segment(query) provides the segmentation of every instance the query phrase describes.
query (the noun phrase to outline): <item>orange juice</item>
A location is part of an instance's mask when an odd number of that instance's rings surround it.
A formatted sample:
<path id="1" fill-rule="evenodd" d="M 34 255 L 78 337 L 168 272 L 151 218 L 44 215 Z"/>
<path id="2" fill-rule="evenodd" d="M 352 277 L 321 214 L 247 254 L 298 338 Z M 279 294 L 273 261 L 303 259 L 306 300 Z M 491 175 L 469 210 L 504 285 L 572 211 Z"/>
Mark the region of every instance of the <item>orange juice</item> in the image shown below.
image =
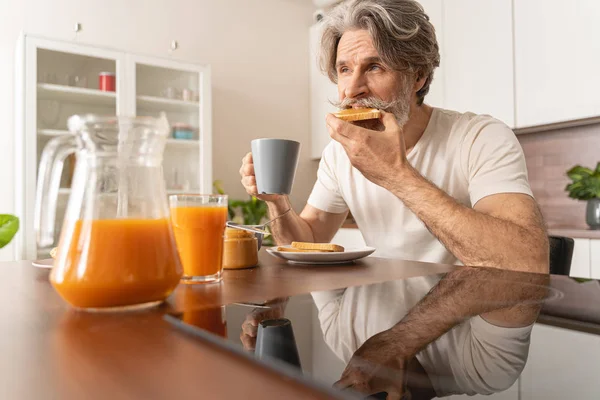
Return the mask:
<path id="1" fill-rule="evenodd" d="M 227 336 L 226 321 L 224 313 L 226 308 L 222 307 L 205 309 L 184 311 L 181 319 L 186 323 L 190 324 L 222 337 L 226 338 Z"/>
<path id="2" fill-rule="evenodd" d="M 64 229 L 54 267 L 51 276 L 51 283 L 60 295 L 73 306 L 83 308 L 100 308 L 136 305 L 164 300 L 176 288 L 182 274 L 182 269 L 177 254 L 167 218 L 153 220 L 141 219 L 124 219 L 76 221 L 73 231 L 68 237 Z"/>
<path id="3" fill-rule="evenodd" d="M 225 227 L 227 218 L 227 207 L 206 205 L 204 206 L 188 206 L 171 208 L 171 217 L 178 250 L 183 265 L 184 275 L 183 279 L 203 281 L 219 279 L 222 269 L 223 247 Z"/>

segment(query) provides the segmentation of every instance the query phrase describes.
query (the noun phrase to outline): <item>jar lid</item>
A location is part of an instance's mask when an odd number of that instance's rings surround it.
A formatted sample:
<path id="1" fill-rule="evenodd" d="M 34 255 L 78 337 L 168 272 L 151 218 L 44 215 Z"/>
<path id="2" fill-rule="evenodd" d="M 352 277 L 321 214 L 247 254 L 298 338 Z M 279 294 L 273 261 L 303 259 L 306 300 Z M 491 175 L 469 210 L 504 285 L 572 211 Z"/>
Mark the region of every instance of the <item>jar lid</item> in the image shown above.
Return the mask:
<path id="1" fill-rule="evenodd" d="M 100 71 L 99 76 L 115 76 L 115 73 L 109 72 L 101 72 Z"/>
<path id="2" fill-rule="evenodd" d="M 238 229 L 227 227 L 225 231 L 225 238 L 229 239 L 240 238 L 253 238 L 254 234 L 251 232 L 239 229 Z"/>
<path id="3" fill-rule="evenodd" d="M 180 122 L 176 122 L 171 125 L 173 127 L 171 128 L 177 129 L 194 130 L 194 127 L 191 125 L 184 123 Z"/>

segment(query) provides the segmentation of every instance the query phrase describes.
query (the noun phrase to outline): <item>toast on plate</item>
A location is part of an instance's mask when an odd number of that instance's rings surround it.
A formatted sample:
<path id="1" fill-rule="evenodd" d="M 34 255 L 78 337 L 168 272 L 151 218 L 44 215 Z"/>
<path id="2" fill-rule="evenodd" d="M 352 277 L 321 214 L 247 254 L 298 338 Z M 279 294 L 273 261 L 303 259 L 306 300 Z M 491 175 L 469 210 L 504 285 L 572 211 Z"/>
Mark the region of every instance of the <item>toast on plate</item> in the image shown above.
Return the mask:
<path id="1" fill-rule="evenodd" d="M 292 242 L 291 247 L 295 249 L 302 250 L 306 250 L 314 252 L 343 252 L 345 251 L 344 247 L 336 244 L 328 243 L 319 243 L 297 242 Z"/>

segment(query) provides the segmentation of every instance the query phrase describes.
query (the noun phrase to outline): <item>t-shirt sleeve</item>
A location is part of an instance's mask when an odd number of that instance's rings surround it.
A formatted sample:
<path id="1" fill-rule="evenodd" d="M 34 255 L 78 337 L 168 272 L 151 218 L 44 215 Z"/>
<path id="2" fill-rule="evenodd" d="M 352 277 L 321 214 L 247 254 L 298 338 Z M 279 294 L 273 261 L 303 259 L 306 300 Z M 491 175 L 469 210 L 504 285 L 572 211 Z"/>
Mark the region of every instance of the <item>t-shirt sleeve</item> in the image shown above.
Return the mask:
<path id="1" fill-rule="evenodd" d="M 533 196 L 528 180 L 526 164 L 524 154 L 520 144 L 516 136 L 510 128 L 501 122 L 489 117 L 481 117 L 469 124 L 468 131 L 463 142 L 461 158 L 464 172 L 467 178 L 471 205 L 475 205 L 480 199 L 494 194 L 505 193 L 521 193 Z"/>
<path id="2" fill-rule="evenodd" d="M 325 149 L 322 155 L 317 174 L 317 180 L 314 186 L 311 194 L 308 200 L 308 204 L 318 209 L 332 213 L 343 213 L 349 210 L 340 190 L 340 184 L 336 175 L 335 169 L 338 155 L 335 142 L 331 142 Z"/>

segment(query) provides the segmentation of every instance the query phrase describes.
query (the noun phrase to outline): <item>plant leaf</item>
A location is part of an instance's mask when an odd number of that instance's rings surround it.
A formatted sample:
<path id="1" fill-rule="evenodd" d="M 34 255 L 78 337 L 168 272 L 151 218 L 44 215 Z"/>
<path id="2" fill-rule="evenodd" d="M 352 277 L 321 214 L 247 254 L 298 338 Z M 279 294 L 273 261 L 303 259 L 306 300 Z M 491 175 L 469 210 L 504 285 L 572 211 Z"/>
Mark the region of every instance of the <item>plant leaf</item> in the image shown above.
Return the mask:
<path id="1" fill-rule="evenodd" d="M 223 184 L 221 180 L 217 180 L 213 182 L 213 187 L 217 193 L 221 195 L 225 194 L 225 192 L 223 188 Z"/>
<path id="2" fill-rule="evenodd" d="M 600 197 L 600 163 L 598 163 L 595 170 L 593 170 L 578 165 L 570 169 L 567 173 L 572 182 L 565 187 L 565 190 L 569 193 L 569 197 L 578 200 L 588 200 Z"/>
<path id="3" fill-rule="evenodd" d="M 0 248 L 2 248 L 8 244 L 12 239 L 17 232 L 19 228 L 19 220 L 16 216 L 7 214 L 0 214 Z"/>
<path id="4" fill-rule="evenodd" d="M 230 207 L 235 208 L 242 206 L 244 203 L 245 205 L 245 201 L 235 200 L 230 200 L 229 203 Z"/>
<path id="5" fill-rule="evenodd" d="M 568 177 L 574 181 L 575 182 L 583 179 L 592 175 L 595 172 L 588 168 L 583 167 L 579 165 L 577 165 L 569 170 L 567 173 Z"/>

